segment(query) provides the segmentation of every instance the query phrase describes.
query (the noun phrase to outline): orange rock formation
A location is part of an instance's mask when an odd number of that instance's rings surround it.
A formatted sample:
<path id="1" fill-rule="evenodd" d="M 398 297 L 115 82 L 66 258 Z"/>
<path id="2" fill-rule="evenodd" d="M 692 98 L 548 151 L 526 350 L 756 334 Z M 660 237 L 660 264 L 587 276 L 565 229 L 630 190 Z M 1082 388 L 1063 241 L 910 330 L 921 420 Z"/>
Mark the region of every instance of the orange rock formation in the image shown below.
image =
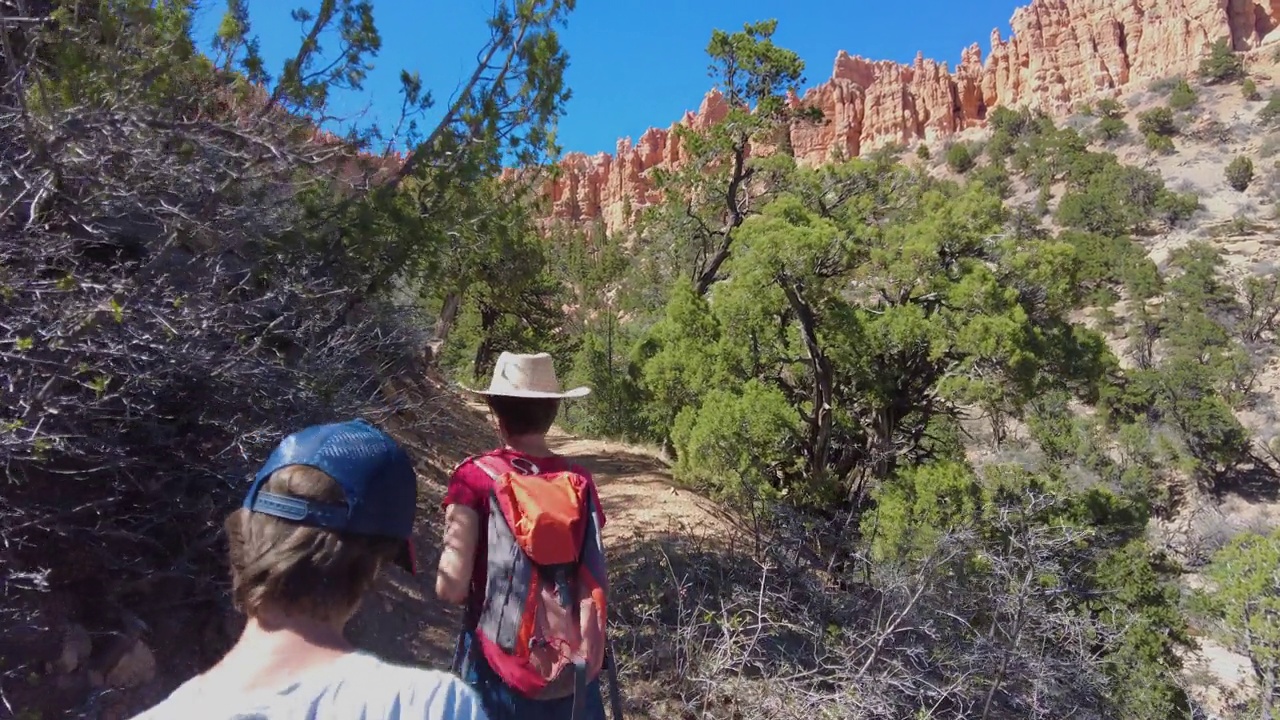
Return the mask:
<path id="1" fill-rule="evenodd" d="M 1126 85 L 1193 71 L 1214 42 L 1225 39 L 1236 51 L 1247 51 L 1280 36 L 1280 0 L 1034 0 L 1011 16 L 1012 37 L 1006 40 L 993 30 L 986 59 L 977 43 L 964 50 L 957 68 L 918 56 L 911 65 L 869 60 L 839 52 L 830 80 L 808 90 L 795 101 L 821 108 L 824 122 L 791 127 L 791 144 L 798 162 L 822 163 L 837 153 L 849 157 L 892 141 L 932 140 L 983 124 L 989 109 L 998 106 L 1028 106 L 1061 115 L 1086 98 L 1115 93 Z M 544 187 L 550 209 L 550 220 L 580 224 L 602 220 L 610 232 L 629 226 L 644 207 L 659 200 L 647 172 L 656 167 L 677 168 L 684 158 L 674 129 L 678 126 L 704 127 L 717 121 L 727 109 L 723 96 L 715 89 L 706 95 L 697 113 L 688 113 L 669 129 L 650 128 L 634 144 L 629 137 L 618 142 L 615 155 L 570 153 L 561 160 L 562 173 Z"/>

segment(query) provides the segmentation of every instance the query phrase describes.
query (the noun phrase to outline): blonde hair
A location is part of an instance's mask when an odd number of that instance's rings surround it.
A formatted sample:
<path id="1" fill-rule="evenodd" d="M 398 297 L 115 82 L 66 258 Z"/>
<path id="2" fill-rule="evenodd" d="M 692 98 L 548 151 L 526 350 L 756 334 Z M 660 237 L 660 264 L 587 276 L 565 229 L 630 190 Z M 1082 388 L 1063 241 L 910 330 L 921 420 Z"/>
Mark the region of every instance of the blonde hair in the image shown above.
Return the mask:
<path id="1" fill-rule="evenodd" d="M 341 533 L 303 525 L 241 508 L 231 514 L 224 525 L 228 539 L 233 601 L 238 610 L 250 616 L 260 614 L 265 607 L 287 615 L 304 616 L 324 622 L 345 620 L 354 612 L 362 596 L 370 587 L 382 563 L 393 558 L 404 540 Z M 308 466 L 294 465 L 281 468 L 272 474 L 262 486 L 263 491 L 324 503 L 341 504 L 346 500 L 340 486 L 326 473 Z"/>

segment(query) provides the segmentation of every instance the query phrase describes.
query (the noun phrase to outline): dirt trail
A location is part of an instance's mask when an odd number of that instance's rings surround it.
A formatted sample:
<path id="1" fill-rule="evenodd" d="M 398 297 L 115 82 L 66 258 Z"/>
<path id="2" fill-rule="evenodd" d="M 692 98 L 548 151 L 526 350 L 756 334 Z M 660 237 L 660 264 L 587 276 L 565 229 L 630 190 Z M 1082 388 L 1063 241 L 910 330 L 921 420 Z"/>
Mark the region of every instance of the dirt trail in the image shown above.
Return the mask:
<path id="1" fill-rule="evenodd" d="M 349 628 L 353 642 L 394 661 L 444 669 L 450 663 L 461 613 L 436 599 L 433 587 L 443 513 L 440 504 L 449 473 L 470 451 L 482 452 L 498 442 L 482 406 L 446 395 L 438 399 L 426 422 L 401 425 L 397 434 L 415 456 L 423 459 L 419 467 L 422 489 L 415 546 L 422 571 L 416 578 L 397 571 L 386 573 L 375 596 L 368 600 Z M 654 452 L 618 443 L 581 439 L 557 429 L 548 437 L 557 453 L 572 457 L 594 475 L 608 519 L 604 535 L 606 546 L 627 541 L 637 536 L 688 528 L 729 532 L 730 525 L 715 505 L 693 492 L 675 487 L 668 466 Z"/>
<path id="2" fill-rule="evenodd" d="M 637 534 L 644 535 L 695 527 L 703 531 L 714 530 L 730 532 L 731 527 L 723 513 L 711 502 L 690 490 L 678 488 L 674 483 L 668 466 L 655 452 L 619 443 L 582 439 L 555 429 L 549 437 L 553 448 L 559 454 L 574 458 L 591 472 L 597 484 L 608 519 L 604 534 L 606 543 L 623 542 Z"/>

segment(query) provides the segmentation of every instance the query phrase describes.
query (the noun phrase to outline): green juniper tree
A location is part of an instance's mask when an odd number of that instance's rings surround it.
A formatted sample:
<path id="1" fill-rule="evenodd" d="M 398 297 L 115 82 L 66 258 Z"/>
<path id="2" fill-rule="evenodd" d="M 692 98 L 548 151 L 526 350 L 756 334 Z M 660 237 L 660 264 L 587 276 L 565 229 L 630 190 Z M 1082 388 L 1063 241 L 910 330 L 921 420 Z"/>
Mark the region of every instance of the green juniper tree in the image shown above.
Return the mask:
<path id="1" fill-rule="evenodd" d="M 1280 701 L 1280 531 L 1265 535 L 1246 533 L 1236 538 L 1215 555 L 1205 574 L 1212 587 L 1196 596 L 1196 606 L 1216 624 L 1222 636 L 1236 650 L 1248 658 L 1259 689 L 1256 705 L 1257 717 L 1268 719 L 1276 718 Z"/>
<path id="2" fill-rule="evenodd" d="M 666 198 L 661 212 L 678 237 L 675 276 L 691 279 L 698 293 L 705 294 L 721 277 L 722 266 L 730 258 L 738 228 L 761 205 L 750 190 L 768 171 L 751 159 L 753 143 L 778 141 L 780 154 L 787 156 L 791 122 L 813 120 L 817 115 L 812 108 L 792 109 L 785 100 L 785 92 L 796 90 L 803 82 L 804 63 L 796 53 L 776 45 L 773 40 L 777 20 L 746 24 L 741 32 L 714 31 L 706 50 L 711 61 L 709 72 L 724 101 L 723 115 L 704 130 L 680 127 L 676 135 L 688 158 L 679 171 L 657 173 L 656 181 Z"/>
<path id="3" fill-rule="evenodd" d="M 672 303 L 684 316 L 701 318 L 674 336 L 653 337 L 643 385 L 653 405 L 681 414 L 683 437 L 701 436 L 725 425 L 717 414 L 732 406 L 725 397 L 714 403 L 702 401 L 712 388 L 731 392 L 751 381 L 770 392 L 768 405 L 790 406 L 792 436 L 786 441 L 799 457 L 795 465 L 776 467 L 768 481 L 775 491 L 795 491 L 798 500 L 847 502 L 861 495 L 866 480 L 891 474 L 897 466 L 927 458 L 932 421 L 954 413 L 957 402 L 981 406 L 998 436 L 1006 418 L 1021 414 L 1028 398 L 1056 382 L 1067 382 L 1076 392 L 1091 394 L 1089 380 L 1071 381 L 1087 368 L 1094 378 L 1107 361 L 1098 341 L 1073 330 L 1062 317 L 1077 301 L 1075 254 L 1069 245 L 1057 242 L 1000 240 L 1005 214 L 998 197 L 975 185 L 963 190 L 915 175 L 902 168 L 854 162 L 796 174 L 794 182 L 739 232 L 739 250 L 727 266 L 732 278 L 696 311 L 680 293 Z M 706 456 L 675 443 L 692 476 L 732 478 L 740 462 L 694 469 Z M 667 368 L 660 383 L 646 379 L 656 367 Z M 749 455 L 754 448 L 725 442 Z"/>

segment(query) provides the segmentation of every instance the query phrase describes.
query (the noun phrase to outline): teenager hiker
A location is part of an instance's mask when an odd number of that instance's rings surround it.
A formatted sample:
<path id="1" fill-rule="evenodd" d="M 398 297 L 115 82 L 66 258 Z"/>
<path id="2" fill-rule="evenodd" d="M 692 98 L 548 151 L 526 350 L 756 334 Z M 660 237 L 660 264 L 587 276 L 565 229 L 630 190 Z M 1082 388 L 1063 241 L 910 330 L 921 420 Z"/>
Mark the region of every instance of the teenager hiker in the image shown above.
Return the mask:
<path id="1" fill-rule="evenodd" d="M 600 531 L 606 521 L 591 473 L 549 449 L 546 438 L 563 399 L 585 397 L 590 388 L 561 390 L 550 355 L 503 353 L 498 359 L 488 389 L 471 391 L 484 398 L 495 418 L 503 446 L 467 460 L 454 469 L 444 501 L 446 524 L 436 586 L 438 597 L 466 608 L 453 668 L 477 691 L 491 720 L 605 720 L 599 676 L 602 669 L 609 670 L 613 715 L 620 720 L 621 710 L 616 676 L 605 635 L 608 585 Z"/>
<path id="2" fill-rule="evenodd" d="M 180 686 L 170 697 L 135 720 L 201 719 L 326 720 L 333 718 L 363 718 L 367 720 L 487 720 L 475 692 L 451 674 L 397 666 L 352 648 L 342 631 L 384 563 L 395 562 L 412 573 L 416 570 L 409 541 L 416 513 L 417 481 L 410 459 L 391 437 L 363 420 L 309 427 L 284 439 L 257 473 L 242 506 L 226 520 L 233 600 L 237 609 L 247 615 L 245 629 L 233 648 L 212 669 Z"/>

